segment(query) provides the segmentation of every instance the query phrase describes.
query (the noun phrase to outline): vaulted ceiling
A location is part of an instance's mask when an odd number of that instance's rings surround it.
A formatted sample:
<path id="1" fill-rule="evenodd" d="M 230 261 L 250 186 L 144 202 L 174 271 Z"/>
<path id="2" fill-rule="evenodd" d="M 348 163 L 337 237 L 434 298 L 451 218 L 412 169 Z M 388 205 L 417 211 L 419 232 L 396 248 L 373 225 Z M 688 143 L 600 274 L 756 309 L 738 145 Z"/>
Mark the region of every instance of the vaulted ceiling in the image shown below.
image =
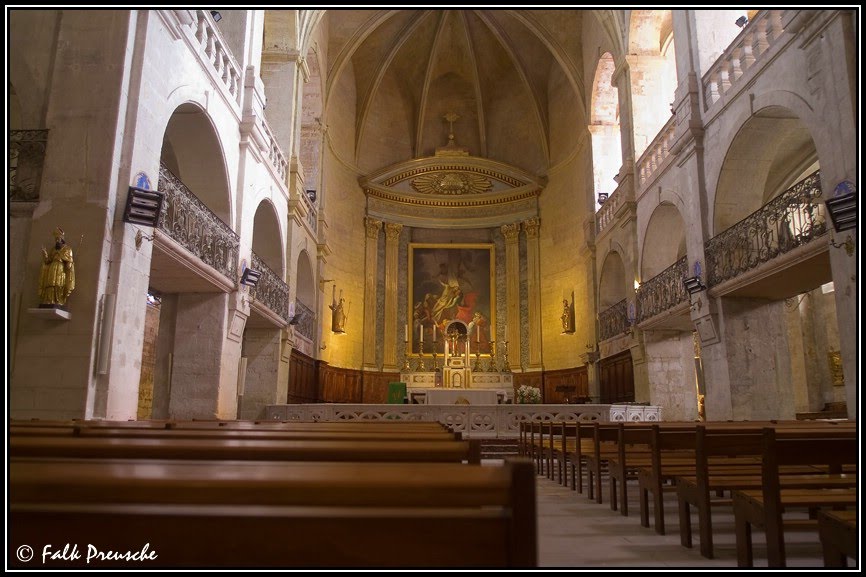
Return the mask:
<path id="1" fill-rule="evenodd" d="M 453 125 L 456 144 L 468 148 L 472 155 L 505 162 L 542 175 L 562 152 L 552 150 L 575 145 L 551 134 L 563 131 L 555 124 L 582 118 L 583 104 L 582 57 L 580 39 L 582 11 L 452 10 L 332 10 L 327 12 L 328 56 L 326 95 L 329 123 L 336 114 L 354 124 L 353 161 L 366 172 L 400 161 L 429 156 L 448 142 L 449 124 L 442 118 L 451 111 L 460 117 Z M 354 89 L 354 113 L 347 109 L 345 95 L 334 99 L 334 90 Z M 578 133 L 582 127 L 576 124 L 572 132 Z"/>

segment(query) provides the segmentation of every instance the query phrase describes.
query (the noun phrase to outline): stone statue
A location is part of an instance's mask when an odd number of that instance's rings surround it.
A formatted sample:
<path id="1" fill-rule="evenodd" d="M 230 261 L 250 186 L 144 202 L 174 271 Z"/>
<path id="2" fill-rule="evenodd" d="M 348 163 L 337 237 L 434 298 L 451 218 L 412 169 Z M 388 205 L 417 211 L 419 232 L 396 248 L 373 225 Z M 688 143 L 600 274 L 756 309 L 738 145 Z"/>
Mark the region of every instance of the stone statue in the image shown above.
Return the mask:
<path id="1" fill-rule="evenodd" d="M 75 275 L 72 249 L 66 244 L 64 231 L 59 227 L 54 230 L 55 246 L 50 252 L 42 247 L 43 260 L 40 277 L 39 288 L 40 307 L 47 308 L 56 307 L 65 308 L 66 301 L 75 287 Z"/>
<path id="2" fill-rule="evenodd" d="M 339 333 L 345 333 L 345 324 L 347 316 L 344 309 L 344 299 L 342 296 L 342 289 L 339 300 L 338 302 L 335 297 L 332 296 L 332 304 L 328 306 L 332 311 L 332 332 Z"/>

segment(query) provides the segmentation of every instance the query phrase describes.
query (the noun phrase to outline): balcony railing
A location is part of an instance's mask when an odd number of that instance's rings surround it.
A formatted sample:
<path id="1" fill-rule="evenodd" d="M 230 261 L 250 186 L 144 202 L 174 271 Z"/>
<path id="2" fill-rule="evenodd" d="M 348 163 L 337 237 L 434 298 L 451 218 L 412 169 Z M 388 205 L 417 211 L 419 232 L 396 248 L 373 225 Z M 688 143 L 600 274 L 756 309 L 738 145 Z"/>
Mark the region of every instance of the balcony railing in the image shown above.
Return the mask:
<path id="1" fill-rule="evenodd" d="M 626 332 L 629 327 L 627 315 L 627 300 L 623 299 L 609 308 L 599 314 L 600 340 L 604 341 L 618 335 Z"/>
<path id="2" fill-rule="evenodd" d="M 670 150 L 674 138 L 676 126 L 676 117 L 672 115 L 639 159 L 637 164 L 638 170 L 638 189 L 643 190 L 649 181 L 651 176 L 662 166 L 664 162 L 670 155 Z"/>
<path id="3" fill-rule="evenodd" d="M 44 159 L 47 143 L 48 130 L 11 130 L 9 134 L 9 193 L 10 201 L 38 201 Z"/>
<path id="4" fill-rule="evenodd" d="M 596 231 L 598 235 L 613 222 L 616 213 L 622 205 L 625 196 L 620 190 L 615 190 L 604 203 L 596 214 Z"/>
<path id="5" fill-rule="evenodd" d="M 809 242 L 826 233 L 827 227 L 823 204 L 819 200 L 822 194 L 819 170 L 791 187 L 785 192 L 732 227 L 709 240 L 706 246 L 706 254 L 708 270 L 708 284 L 712 286 L 724 282 Z"/>
<path id="6" fill-rule="evenodd" d="M 637 322 L 641 322 L 654 316 L 671 309 L 681 303 L 688 301 L 688 295 L 682 280 L 688 276 L 687 258 L 685 256 L 662 272 L 641 284 L 637 292 Z"/>
<path id="7" fill-rule="evenodd" d="M 289 286 L 271 269 L 264 262 L 255 252 L 251 253 L 252 269 L 261 272 L 258 282 L 250 291 L 251 297 L 288 322 L 289 318 Z"/>
<path id="8" fill-rule="evenodd" d="M 262 125 L 269 140 L 269 146 L 268 157 L 269 161 L 274 168 L 281 181 L 284 185 L 288 186 L 288 178 L 289 172 L 287 160 L 266 120 L 262 118 Z"/>
<path id="9" fill-rule="evenodd" d="M 702 81 L 706 110 L 736 84 L 739 78 L 753 66 L 782 35 L 781 10 L 763 10 L 758 13 L 753 20 L 748 23 L 730 45 L 703 76 Z"/>
<path id="10" fill-rule="evenodd" d="M 295 332 L 303 336 L 313 342 L 315 332 L 316 320 L 314 312 L 298 300 L 295 304 L 296 309 L 295 311 L 296 317 L 300 319 L 295 328 Z"/>
<path id="11" fill-rule="evenodd" d="M 234 103 L 239 103 L 242 77 L 240 73 L 240 68 L 225 43 L 220 32 L 207 10 L 195 10 L 193 26 L 195 30 L 194 35 L 203 56 L 212 66 L 211 74 L 227 91 Z"/>
<path id="12" fill-rule="evenodd" d="M 160 165 L 159 190 L 165 193 L 164 205 L 157 227 L 205 263 L 235 282 L 239 250 L 239 238 L 237 234 L 198 199 L 164 164 Z"/>

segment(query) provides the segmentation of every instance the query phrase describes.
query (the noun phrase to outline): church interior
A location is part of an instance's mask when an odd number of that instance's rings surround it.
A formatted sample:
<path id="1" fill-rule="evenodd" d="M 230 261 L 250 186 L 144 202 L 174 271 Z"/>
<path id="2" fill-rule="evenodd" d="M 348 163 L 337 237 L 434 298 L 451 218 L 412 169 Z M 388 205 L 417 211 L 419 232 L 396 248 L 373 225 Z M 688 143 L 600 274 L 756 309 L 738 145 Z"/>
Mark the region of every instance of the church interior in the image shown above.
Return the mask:
<path id="1" fill-rule="evenodd" d="M 859 10 L 556 9 L 108 10 L 7 8 L 8 249 L 7 258 L 7 433 L 10 454 L 8 563 L 21 567 L 435 567 L 740 566 L 857 566 L 858 359 L 857 208 Z M 584 519 L 577 533 L 611 532 L 666 553 L 618 557 L 603 545 L 579 555 L 561 527 L 567 510 Z"/>

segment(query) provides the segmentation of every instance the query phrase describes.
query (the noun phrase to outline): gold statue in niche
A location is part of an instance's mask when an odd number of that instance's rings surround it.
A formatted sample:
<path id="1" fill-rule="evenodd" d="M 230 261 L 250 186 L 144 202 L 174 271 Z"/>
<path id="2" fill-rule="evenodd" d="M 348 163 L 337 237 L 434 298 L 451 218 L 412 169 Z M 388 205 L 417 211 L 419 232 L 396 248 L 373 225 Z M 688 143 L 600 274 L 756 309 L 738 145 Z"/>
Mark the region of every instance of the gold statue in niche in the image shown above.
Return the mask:
<path id="1" fill-rule="evenodd" d="M 42 247 L 43 260 L 40 277 L 39 288 L 40 308 L 65 308 L 67 299 L 75 287 L 75 277 L 73 255 L 71 247 L 66 244 L 64 231 L 58 226 L 54 231 L 55 245 L 51 252 Z"/>
<path id="2" fill-rule="evenodd" d="M 344 300 L 341 289 L 339 301 L 336 298 L 336 287 L 334 286 L 334 291 L 332 294 L 332 304 L 328 306 L 332 311 L 332 332 L 337 333 L 345 333 L 345 325 L 347 318 L 347 313 L 344 308 Z"/>

